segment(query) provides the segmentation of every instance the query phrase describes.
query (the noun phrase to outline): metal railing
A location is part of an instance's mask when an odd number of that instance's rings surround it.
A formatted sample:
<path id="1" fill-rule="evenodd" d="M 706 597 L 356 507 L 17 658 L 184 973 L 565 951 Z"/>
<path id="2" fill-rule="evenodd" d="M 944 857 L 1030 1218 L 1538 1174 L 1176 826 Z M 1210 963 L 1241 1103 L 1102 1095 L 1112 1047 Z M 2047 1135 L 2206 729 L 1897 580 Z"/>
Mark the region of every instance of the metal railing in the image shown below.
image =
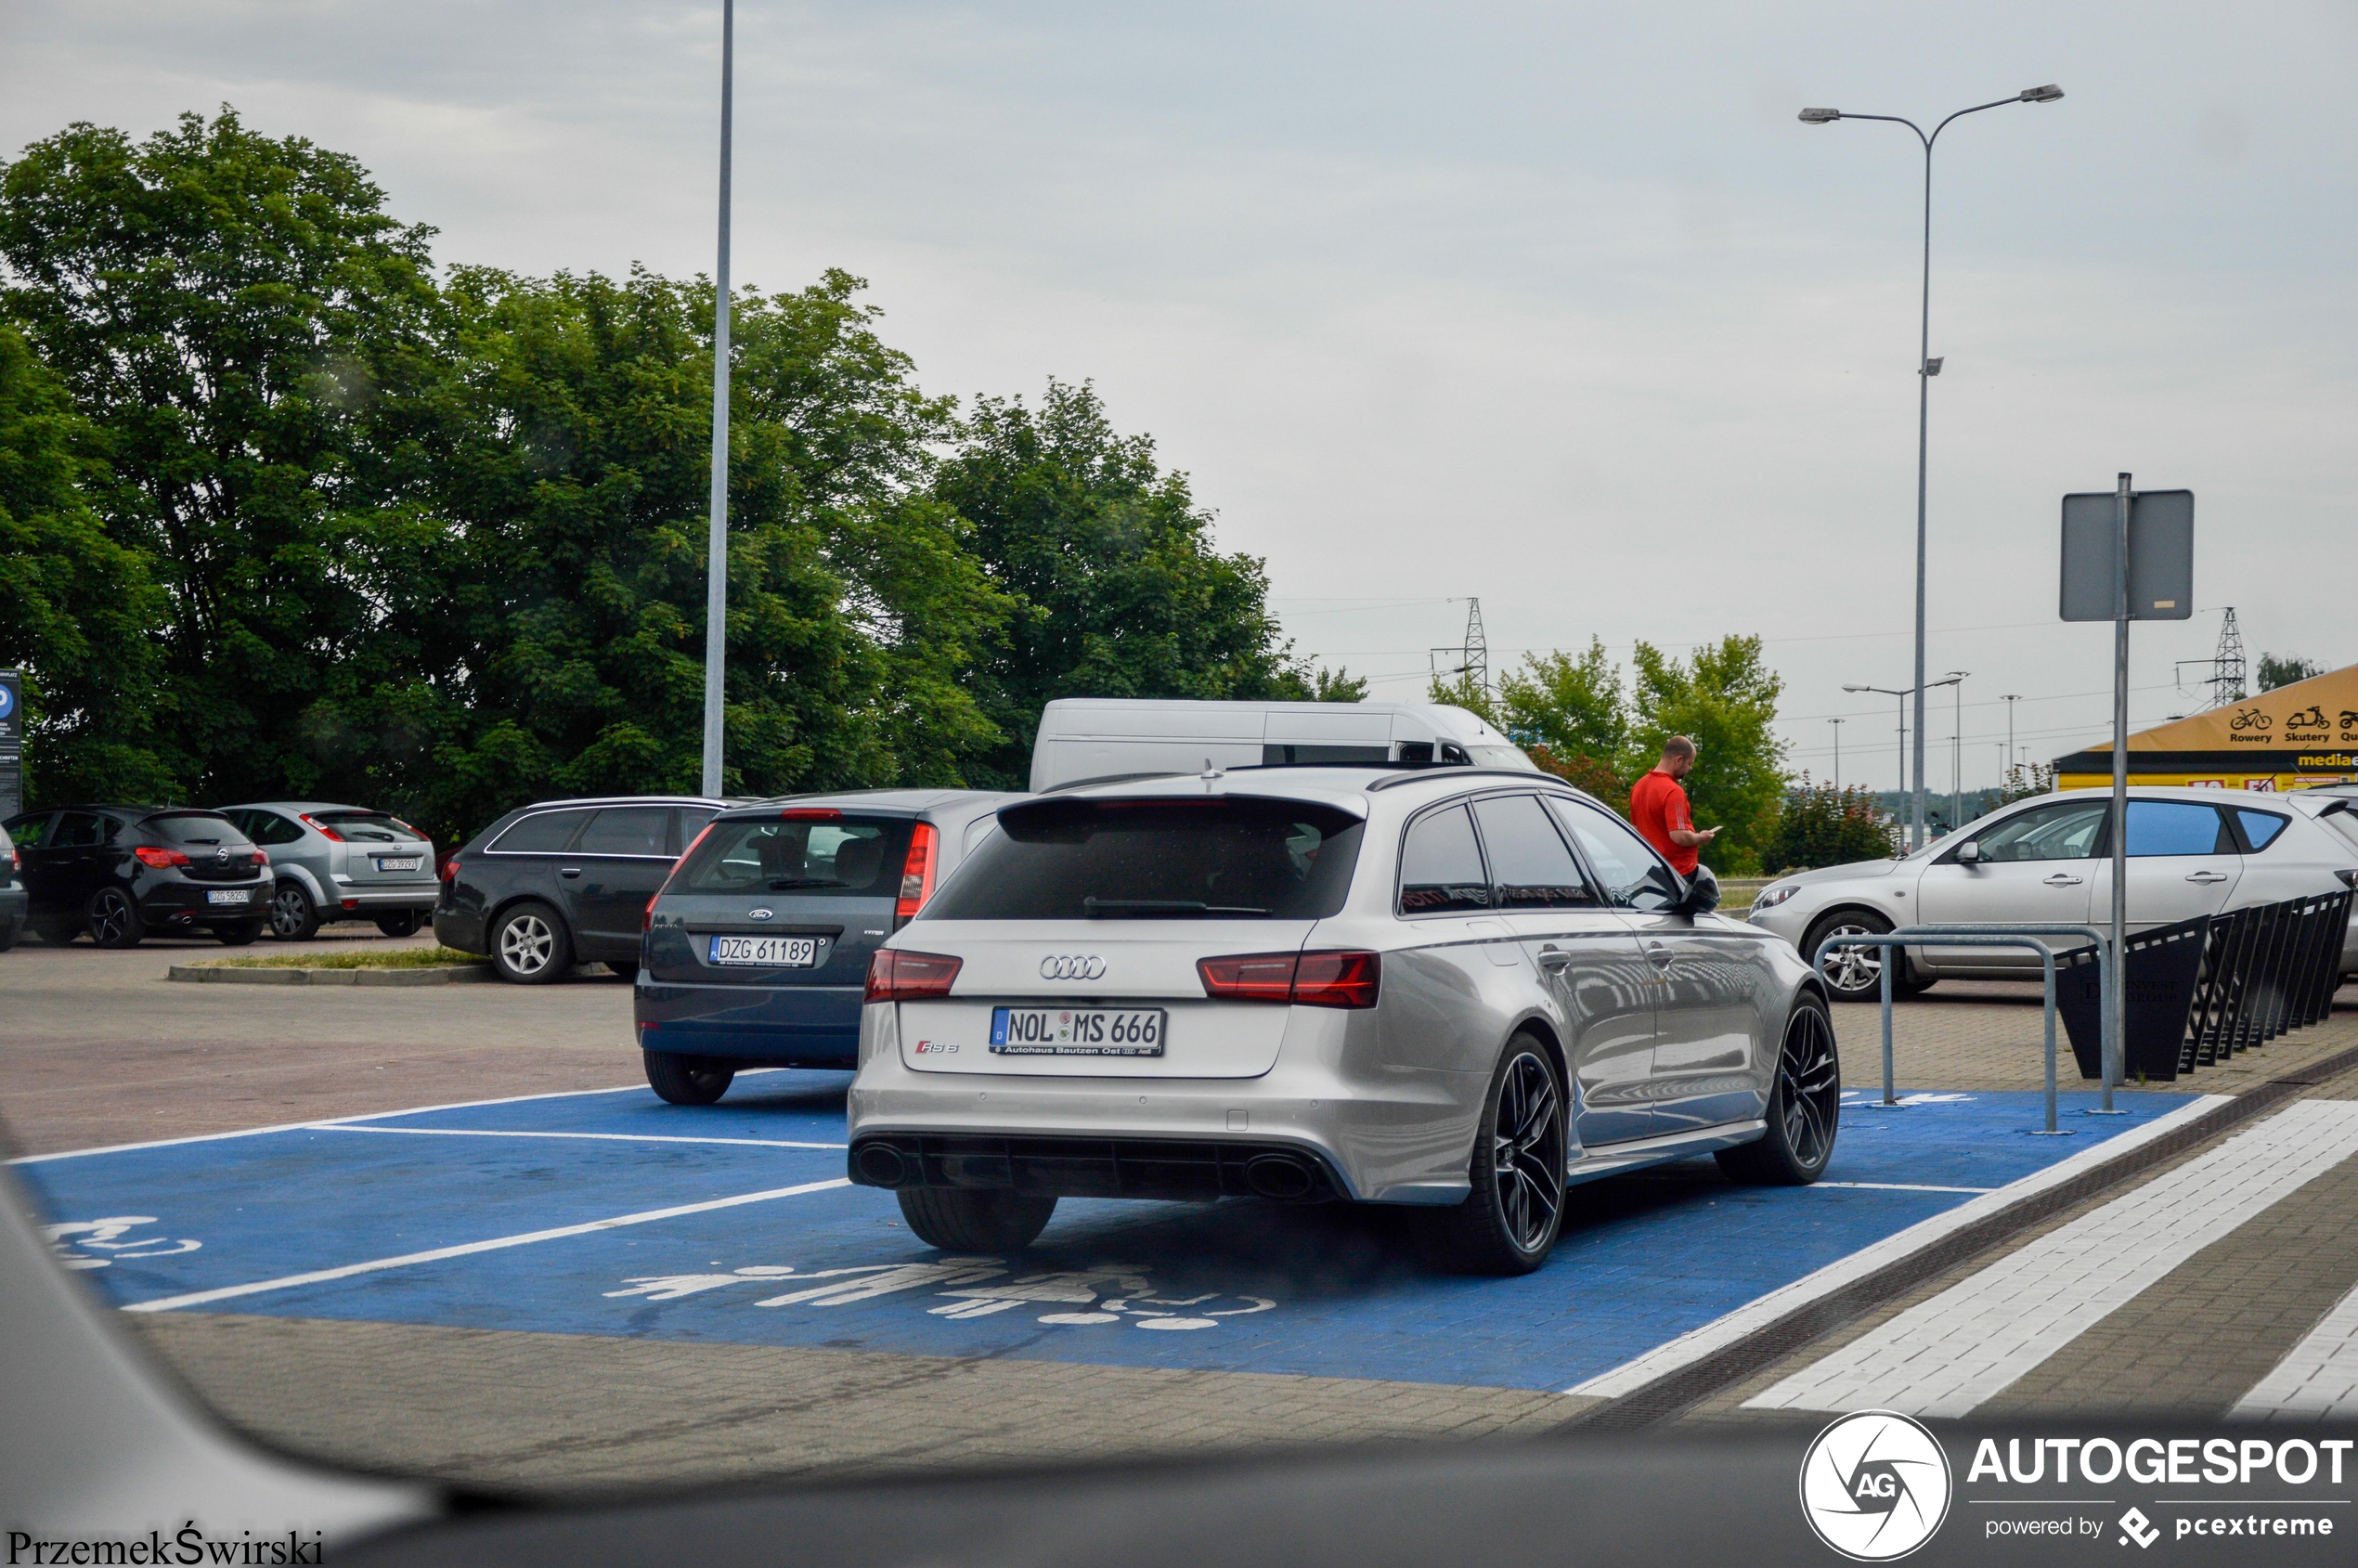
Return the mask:
<path id="1" fill-rule="evenodd" d="M 2092 926 L 2054 923 L 1992 923 L 1904 927 L 1882 934 L 1833 935 L 1820 943 L 1810 962 L 1822 974 L 1826 954 L 1839 948 L 1878 948 L 1884 951 L 1880 975 L 1884 1095 L 1880 1107 L 1897 1109 L 1892 1014 L 1895 950 L 1913 946 L 1975 946 L 2036 949 L 2041 957 L 2044 1009 L 2044 1134 L 2063 1135 L 2057 1126 L 2056 1033 L 2056 969 L 2054 950 L 2039 937 L 2077 936 L 2088 938 L 2098 953 L 2100 993 L 2107 1004 L 2118 980 L 2110 939 L 2104 929 Z M 2102 1114 L 2114 1114 L 2113 1089 L 2120 1076 L 2121 1042 L 2113 1036 L 2113 1008 L 2103 1006 Z"/>

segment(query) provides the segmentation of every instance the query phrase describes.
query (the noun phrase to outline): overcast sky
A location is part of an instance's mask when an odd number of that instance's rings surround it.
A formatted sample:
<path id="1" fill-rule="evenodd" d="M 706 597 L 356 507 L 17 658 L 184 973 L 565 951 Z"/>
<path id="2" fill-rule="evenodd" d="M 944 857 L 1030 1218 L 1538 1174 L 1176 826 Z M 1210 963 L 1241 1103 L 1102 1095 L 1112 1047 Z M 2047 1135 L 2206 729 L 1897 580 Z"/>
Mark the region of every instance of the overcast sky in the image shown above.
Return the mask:
<path id="1" fill-rule="evenodd" d="M 1830 717 L 1844 717 L 1845 781 L 1895 784 L 1893 704 L 1838 688 L 1907 683 L 1913 550 L 1920 151 L 1903 126 L 1797 123 L 1804 104 L 1924 118 L 2054 81 L 2064 102 L 1999 108 L 1950 126 L 1937 154 L 1932 337 L 1931 672 L 1964 668 L 1965 784 L 1994 782 L 2013 692 L 2021 743 L 2048 758 L 2105 732 L 2111 628 L 2055 624 L 2057 497 L 2114 480 L 2197 492 L 2196 618 L 2137 629 L 2132 720 L 2153 722 L 2204 700 L 2172 685 L 2173 660 L 2209 656 L 2222 604 L 2237 606 L 2249 648 L 2358 661 L 2352 268 L 2358 219 L 2358 11 L 2346 4 L 1596 5 L 741 4 L 738 12 L 736 279 L 780 290 L 837 265 L 862 276 L 929 391 L 1036 395 L 1048 376 L 1095 381 L 1121 428 L 1149 432 L 1219 518 L 1219 542 L 1267 558 L 1277 605 L 1302 651 L 1376 677 L 1378 696 L 1419 697 L 1432 645 L 1456 642 L 1479 595 L 1497 667 L 1529 650 L 1760 633 L 1783 677 L 1794 764 L 1829 771 Z M 304 135 L 369 164 L 401 218 L 435 225 L 439 257 L 527 270 L 711 269 L 719 9 L 689 3 L 0 3 L 0 149 L 86 119 L 141 134 L 228 101 L 259 131 Z M 1932 782 L 1947 785 L 1951 706 L 1937 703 Z"/>

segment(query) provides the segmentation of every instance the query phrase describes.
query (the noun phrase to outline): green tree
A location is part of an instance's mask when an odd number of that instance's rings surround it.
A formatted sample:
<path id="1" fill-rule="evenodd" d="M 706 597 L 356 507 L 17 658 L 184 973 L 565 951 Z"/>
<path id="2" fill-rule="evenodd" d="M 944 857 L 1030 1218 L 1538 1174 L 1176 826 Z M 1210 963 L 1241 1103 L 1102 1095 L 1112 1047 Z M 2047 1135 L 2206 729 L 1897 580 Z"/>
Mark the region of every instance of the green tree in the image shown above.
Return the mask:
<path id="1" fill-rule="evenodd" d="M 111 539 L 84 494 L 84 480 L 104 481 L 89 455 L 95 435 L 73 410 L 62 384 L 37 362 L 20 333 L 0 322 L 0 665 L 23 670 L 28 802 L 52 803 L 71 797 L 168 799 L 175 794 L 174 765 L 152 743 L 161 712 L 157 649 L 149 633 L 164 618 L 165 605 L 144 555 Z"/>
<path id="2" fill-rule="evenodd" d="M 1665 738 L 1678 733 L 1691 737 L 1699 749 L 1698 764 L 1684 783 L 1698 824 L 1725 829 L 1703 851 L 1703 861 L 1723 875 L 1756 874 L 1770 844 L 1785 784 L 1781 767 L 1785 747 L 1772 729 L 1782 680 L 1764 666 L 1759 638 L 1730 635 L 1717 644 L 1694 649 L 1691 661 L 1681 662 L 1641 641 L 1634 650 L 1630 719 L 1616 771 L 1632 780 L 1655 765 Z"/>
<path id="3" fill-rule="evenodd" d="M 2322 665 L 2300 656 L 2262 654 L 2258 661 L 2256 673 L 2259 691 L 2272 691 L 2313 678 L 2326 672 Z"/>
<path id="4" fill-rule="evenodd" d="M 363 475 L 388 521 L 371 571 L 390 604 L 373 682 L 351 681 L 330 707 L 338 745 L 369 750 L 371 770 L 435 823 L 470 829 L 530 796 L 600 790 L 689 791 L 700 773 L 711 354 L 711 288 L 652 276 L 528 278 L 462 268 L 449 281 L 436 369 L 379 399 Z M 932 445 L 950 435 L 951 406 L 916 389 L 909 359 L 880 341 L 858 279 L 836 272 L 792 295 L 741 294 L 733 308 L 730 588 L 724 788 L 736 793 L 965 781 L 968 761 L 1000 737 L 960 681 L 1012 609 L 966 550 L 968 525 L 926 492 Z"/>
<path id="5" fill-rule="evenodd" d="M 306 717 L 343 661 L 366 655 L 376 607 L 351 558 L 367 550 L 372 520 L 350 493 L 350 440 L 383 364 L 412 338 L 434 305 L 423 227 L 404 227 L 382 212 L 382 194 L 355 161 L 303 140 L 253 135 L 227 108 L 211 122 L 193 114 L 136 146 L 120 132 L 80 123 L 30 148 L 0 174 L 0 301 L 103 437 L 106 466 L 85 486 L 114 543 L 153 562 L 167 598 L 155 635 L 171 699 L 151 712 L 158 749 L 199 798 L 308 791 L 333 776 L 307 741 Z"/>
<path id="6" fill-rule="evenodd" d="M 1806 772 L 1785 794 L 1761 864 L 1779 873 L 1891 857 L 1898 851 L 1896 824 L 1880 811 L 1873 793 L 1859 785 L 1842 790 L 1830 784 L 1814 784 Z"/>
<path id="7" fill-rule="evenodd" d="M 1209 513 L 1195 503 L 1185 473 L 1160 469 L 1150 436 L 1119 434 L 1093 387 L 1052 381 L 1036 410 L 1018 398 L 981 398 L 932 486 L 932 498 L 972 524 L 971 544 L 995 586 L 1019 605 L 982 656 L 973 685 L 986 713 L 1005 737 L 987 761 L 995 782 L 1018 784 L 1026 776 L 1040 708 L 1058 697 L 1154 697 L 1210 699 L 1303 699 L 1317 693 L 1266 606 L 1267 580 L 1259 559 L 1215 550 Z"/>

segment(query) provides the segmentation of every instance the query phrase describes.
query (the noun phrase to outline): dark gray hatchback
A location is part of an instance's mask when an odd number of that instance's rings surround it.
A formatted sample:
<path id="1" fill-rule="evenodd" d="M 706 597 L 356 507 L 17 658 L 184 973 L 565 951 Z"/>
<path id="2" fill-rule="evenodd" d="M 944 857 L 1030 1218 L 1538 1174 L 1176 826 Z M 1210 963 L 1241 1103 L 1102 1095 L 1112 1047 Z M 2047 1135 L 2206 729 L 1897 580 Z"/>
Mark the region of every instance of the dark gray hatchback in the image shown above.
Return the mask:
<path id="1" fill-rule="evenodd" d="M 760 1066 L 849 1069 L 855 1066 L 866 973 L 874 952 L 996 825 L 996 810 L 1019 796 L 978 791 L 885 790 L 794 797 L 721 811 L 690 848 L 648 909 L 633 1010 L 648 1078 L 657 1094 L 673 1104 L 709 1104 L 722 1096 L 738 1069 Z"/>

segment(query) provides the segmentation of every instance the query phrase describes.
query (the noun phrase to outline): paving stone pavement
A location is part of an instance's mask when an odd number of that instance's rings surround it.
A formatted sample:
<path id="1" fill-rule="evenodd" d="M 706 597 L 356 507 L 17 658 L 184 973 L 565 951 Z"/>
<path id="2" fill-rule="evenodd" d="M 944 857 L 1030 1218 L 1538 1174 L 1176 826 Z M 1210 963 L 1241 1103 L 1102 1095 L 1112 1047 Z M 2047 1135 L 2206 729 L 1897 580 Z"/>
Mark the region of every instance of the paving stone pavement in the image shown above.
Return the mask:
<path id="1" fill-rule="evenodd" d="M 1460 1441 L 1546 1432 L 1574 1407 L 1553 1393 L 1367 1380 L 713 1344 L 323 1320 L 193 1315 L 126 1320 L 226 1419 L 277 1445 L 357 1467 L 434 1475 L 484 1490 L 590 1491 L 807 1475 L 855 1476 L 938 1470 L 946 1466 L 1072 1461 L 1385 1441 Z"/>

